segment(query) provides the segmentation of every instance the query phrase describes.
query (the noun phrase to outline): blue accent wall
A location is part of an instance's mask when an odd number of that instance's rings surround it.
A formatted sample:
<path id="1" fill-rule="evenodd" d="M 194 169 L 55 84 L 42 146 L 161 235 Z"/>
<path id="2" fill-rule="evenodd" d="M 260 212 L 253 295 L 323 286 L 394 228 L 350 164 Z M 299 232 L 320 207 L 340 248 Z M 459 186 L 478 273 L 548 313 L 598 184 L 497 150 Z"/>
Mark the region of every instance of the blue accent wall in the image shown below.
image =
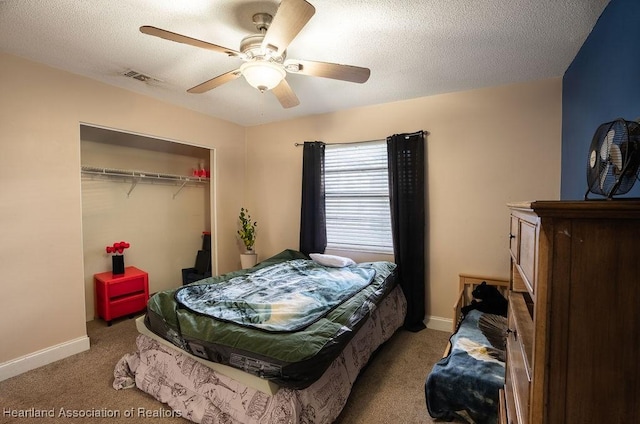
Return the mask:
<path id="1" fill-rule="evenodd" d="M 589 146 L 596 129 L 601 124 L 619 118 L 634 120 L 640 118 L 640 0 L 611 0 L 563 77 L 561 200 L 582 199 L 587 188 L 586 173 Z M 640 181 L 636 181 L 633 189 L 623 197 L 640 197 Z M 589 198 L 602 198 L 591 193 Z"/>

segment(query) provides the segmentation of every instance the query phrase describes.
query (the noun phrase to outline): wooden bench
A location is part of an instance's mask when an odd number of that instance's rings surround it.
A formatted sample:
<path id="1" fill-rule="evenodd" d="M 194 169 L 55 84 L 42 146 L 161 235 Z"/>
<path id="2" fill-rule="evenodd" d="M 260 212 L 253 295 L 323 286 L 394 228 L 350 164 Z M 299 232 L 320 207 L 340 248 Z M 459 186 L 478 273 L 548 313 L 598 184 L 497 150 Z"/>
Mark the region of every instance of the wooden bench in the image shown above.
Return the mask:
<path id="1" fill-rule="evenodd" d="M 453 308 L 454 317 L 451 336 L 443 358 L 434 365 L 425 382 L 425 392 L 427 408 L 431 417 L 448 421 L 459 419 L 466 415 L 478 422 L 494 422 L 498 415 L 498 405 L 500 397 L 500 390 L 504 388 L 504 344 L 500 340 L 504 341 L 507 329 L 506 318 L 481 311 L 471 311 L 463 319 L 462 310 L 465 306 L 471 305 L 473 298 L 472 293 L 475 288 L 483 283 L 497 288 L 500 293 L 506 297 L 509 287 L 509 279 L 496 278 L 466 274 L 459 274 L 459 293 Z"/>
<path id="2" fill-rule="evenodd" d="M 475 288 L 485 281 L 488 285 L 496 286 L 502 295 L 507 299 L 509 287 L 509 279 L 487 277 L 461 273 L 459 276 L 459 293 L 455 303 L 453 306 L 453 314 L 452 333 L 455 333 L 462 318 L 462 308 L 471 304 L 473 299 L 472 293 Z M 443 356 L 447 356 L 451 347 L 449 343 L 448 343 Z"/>

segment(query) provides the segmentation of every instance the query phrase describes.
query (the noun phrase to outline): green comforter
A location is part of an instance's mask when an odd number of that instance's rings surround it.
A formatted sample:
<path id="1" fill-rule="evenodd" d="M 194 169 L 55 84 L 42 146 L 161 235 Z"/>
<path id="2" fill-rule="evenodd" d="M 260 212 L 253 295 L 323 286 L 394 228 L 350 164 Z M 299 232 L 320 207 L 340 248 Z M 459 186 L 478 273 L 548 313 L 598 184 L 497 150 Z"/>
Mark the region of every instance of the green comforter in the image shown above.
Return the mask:
<path id="1" fill-rule="evenodd" d="M 321 266 L 312 260 L 296 259 L 264 267 L 254 272 L 232 278 L 223 284 L 217 283 L 192 285 L 181 288 L 174 295 L 179 304 L 196 313 L 220 320 L 266 331 L 279 332 L 290 332 L 302 329 L 326 315 L 335 307 L 371 283 L 376 273 L 373 268 L 356 266 L 336 268 Z"/>

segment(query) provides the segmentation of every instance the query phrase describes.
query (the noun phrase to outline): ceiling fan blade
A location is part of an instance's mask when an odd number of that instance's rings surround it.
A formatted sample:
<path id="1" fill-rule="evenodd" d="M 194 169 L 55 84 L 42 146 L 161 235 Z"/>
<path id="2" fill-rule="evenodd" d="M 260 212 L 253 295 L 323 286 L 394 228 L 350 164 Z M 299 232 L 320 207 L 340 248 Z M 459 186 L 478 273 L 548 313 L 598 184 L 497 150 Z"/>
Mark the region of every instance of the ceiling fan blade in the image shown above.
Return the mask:
<path id="1" fill-rule="evenodd" d="M 142 33 L 172 41 L 206 49 L 225 54 L 229 56 L 241 56 L 240 52 L 210 43 L 162 29 L 151 26 L 141 26 L 140 30 Z"/>
<path id="2" fill-rule="evenodd" d="M 299 105 L 299 100 L 288 83 L 284 78 L 276 87 L 271 90 L 284 108 L 290 108 Z"/>
<path id="3" fill-rule="evenodd" d="M 355 66 L 338 64 L 323 62 L 319 62 L 299 60 L 286 60 L 285 67 L 289 72 L 312 76 L 341 80 L 357 83 L 364 83 L 370 78 L 370 69 Z M 295 66 L 299 68 L 295 72 Z"/>
<path id="4" fill-rule="evenodd" d="M 278 54 L 282 54 L 291 42 L 316 12 L 314 6 L 304 0 L 282 0 L 280 5 L 266 33 L 262 43 L 262 48 L 265 49 L 270 46 L 273 50 L 277 50 Z"/>
<path id="5" fill-rule="evenodd" d="M 236 70 L 225 73 L 211 79 L 187 90 L 187 92 L 194 94 L 200 94 L 215 88 L 223 84 L 234 80 L 238 78 L 241 74 L 240 70 L 236 68 Z"/>

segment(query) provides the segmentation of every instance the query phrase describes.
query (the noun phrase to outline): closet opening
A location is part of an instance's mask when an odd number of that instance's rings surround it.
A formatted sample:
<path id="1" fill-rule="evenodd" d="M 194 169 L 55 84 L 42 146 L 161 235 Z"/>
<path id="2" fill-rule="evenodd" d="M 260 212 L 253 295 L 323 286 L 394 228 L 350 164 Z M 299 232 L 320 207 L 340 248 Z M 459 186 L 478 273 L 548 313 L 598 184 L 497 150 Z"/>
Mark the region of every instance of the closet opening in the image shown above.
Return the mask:
<path id="1" fill-rule="evenodd" d="M 105 279 L 105 273 L 112 273 L 114 252 L 107 253 L 107 247 L 124 241 L 130 246 L 123 251 L 124 267 L 135 274 L 139 270 L 148 275 L 148 293 L 152 294 L 158 291 L 182 286 L 183 269 L 195 267 L 197 257 L 202 265 L 202 250 L 207 249 L 209 271 L 217 276 L 217 262 L 215 222 L 215 150 L 178 141 L 87 124 L 80 124 L 81 187 L 82 193 L 82 228 L 86 322 L 96 320 L 107 311 L 118 316 L 114 320 L 125 318 L 131 308 L 138 309 L 141 301 L 125 296 L 139 296 L 143 281 L 131 283 L 132 293 L 119 293 L 130 306 L 107 302 L 96 291 L 95 275 L 101 281 Z M 99 287 L 98 292 L 104 294 Z"/>

